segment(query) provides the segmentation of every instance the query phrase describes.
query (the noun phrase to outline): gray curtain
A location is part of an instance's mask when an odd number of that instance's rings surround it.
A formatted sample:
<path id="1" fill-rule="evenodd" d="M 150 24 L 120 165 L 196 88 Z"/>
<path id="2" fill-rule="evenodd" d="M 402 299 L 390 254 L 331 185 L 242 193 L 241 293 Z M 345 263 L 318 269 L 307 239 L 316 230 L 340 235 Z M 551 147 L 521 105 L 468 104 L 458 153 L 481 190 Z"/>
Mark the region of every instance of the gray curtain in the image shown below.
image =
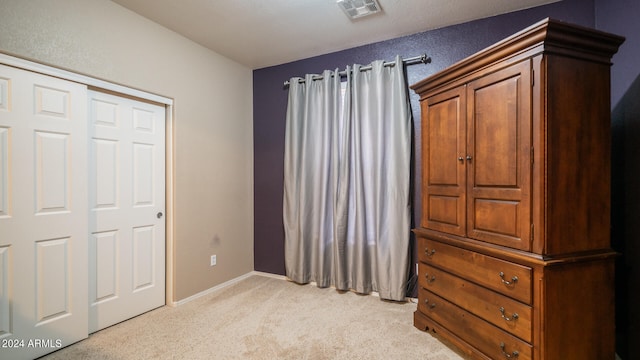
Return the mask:
<path id="1" fill-rule="evenodd" d="M 287 277 L 300 284 L 314 281 L 321 287 L 333 286 L 341 290 L 353 290 L 359 293 L 378 292 L 383 299 L 404 300 L 409 266 L 410 204 L 409 184 L 410 169 L 411 116 L 402 60 L 397 56 L 394 66 L 384 66 L 382 61 L 373 62 L 370 70 L 362 71 L 360 65 L 348 66 L 343 99 L 340 76 L 334 71 L 324 71 L 321 80 L 314 80 L 312 75 L 307 75 L 302 83 L 298 77 L 290 80 L 286 125 L 285 148 L 283 215 L 285 231 L 285 264 Z"/>

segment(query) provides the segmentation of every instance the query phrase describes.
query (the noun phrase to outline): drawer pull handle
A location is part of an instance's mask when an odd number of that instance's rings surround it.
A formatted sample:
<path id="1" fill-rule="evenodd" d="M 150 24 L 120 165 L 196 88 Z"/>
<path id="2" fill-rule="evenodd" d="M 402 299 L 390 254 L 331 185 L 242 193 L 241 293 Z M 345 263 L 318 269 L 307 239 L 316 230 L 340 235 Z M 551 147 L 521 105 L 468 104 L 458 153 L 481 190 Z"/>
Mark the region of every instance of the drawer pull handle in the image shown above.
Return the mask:
<path id="1" fill-rule="evenodd" d="M 519 315 L 517 313 L 513 313 L 511 317 L 506 316 L 504 307 L 500 307 L 499 311 L 500 311 L 502 318 L 507 321 L 514 321 L 519 318 Z"/>
<path id="2" fill-rule="evenodd" d="M 518 278 L 517 276 L 513 276 L 511 279 L 511 281 L 507 281 L 504 279 L 504 275 L 506 275 L 502 272 L 500 272 L 499 275 L 501 279 L 502 283 L 508 286 L 510 285 L 514 285 L 518 280 Z"/>
<path id="3" fill-rule="evenodd" d="M 425 273 L 425 278 L 426 278 L 428 283 L 431 283 L 435 281 L 436 279 L 435 275 L 431 276 L 431 278 L 429 278 L 429 274 L 427 273 Z"/>
<path id="4" fill-rule="evenodd" d="M 429 304 L 429 300 L 427 299 L 424 300 L 426 306 L 427 305 L 430 309 L 434 309 L 436 306 L 436 304 L 434 303 Z"/>
<path id="5" fill-rule="evenodd" d="M 434 249 L 429 250 L 428 248 L 425 248 L 425 255 L 429 256 L 429 257 L 434 255 L 436 252 L 436 250 Z"/>
<path id="6" fill-rule="evenodd" d="M 510 354 L 505 351 L 505 343 L 503 342 L 500 343 L 500 348 L 502 352 L 503 355 L 507 358 L 518 358 L 519 354 L 519 352 L 518 351 L 514 351 Z"/>

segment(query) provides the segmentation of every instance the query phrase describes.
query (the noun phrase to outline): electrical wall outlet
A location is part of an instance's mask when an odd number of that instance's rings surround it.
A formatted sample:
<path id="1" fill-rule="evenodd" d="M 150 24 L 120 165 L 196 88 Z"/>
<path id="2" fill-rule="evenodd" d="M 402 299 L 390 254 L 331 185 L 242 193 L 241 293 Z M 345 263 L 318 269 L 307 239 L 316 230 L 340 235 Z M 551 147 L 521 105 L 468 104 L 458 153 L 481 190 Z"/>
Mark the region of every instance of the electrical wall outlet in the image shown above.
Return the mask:
<path id="1" fill-rule="evenodd" d="M 210 262 L 210 266 L 215 266 L 217 263 L 217 256 L 215 255 L 211 255 Z"/>

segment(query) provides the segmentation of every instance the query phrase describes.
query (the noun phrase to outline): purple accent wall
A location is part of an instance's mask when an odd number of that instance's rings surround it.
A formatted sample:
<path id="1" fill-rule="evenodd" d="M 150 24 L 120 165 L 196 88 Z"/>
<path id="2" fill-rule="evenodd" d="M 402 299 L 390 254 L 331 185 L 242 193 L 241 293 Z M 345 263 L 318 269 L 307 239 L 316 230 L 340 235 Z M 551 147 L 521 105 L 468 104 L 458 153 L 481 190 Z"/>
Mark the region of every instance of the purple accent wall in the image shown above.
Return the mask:
<path id="1" fill-rule="evenodd" d="M 640 22 L 638 18 L 640 14 L 640 0 L 596 0 L 596 27 L 601 30 L 626 36 L 626 40 L 613 59 L 611 89 L 612 105 L 612 243 L 614 248 L 621 253 L 616 265 L 616 312 L 617 350 L 622 359 L 640 359 L 640 346 L 637 342 L 640 337 L 640 265 L 640 242 L 638 236 L 640 229 L 640 133 Z"/>
<path id="2" fill-rule="evenodd" d="M 345 65 L 354 63 L 367 64 L 376 59 L 391 60 L 398 54 L 404 57 L 412 57 L 425 53 L 432 58 L 429 65 L 418 64 L 406 67 L 408 82 L 412 84 L 532 24 L 549 17 L 626 36 L 627 40 L 613 60 L 615 64 L 612 69 L 613 155 L 612 241 L 615 248 L 623 253 L 618 269 L 616 281 L 618 325 L 618 351 L 623 359 L 640 358 L 638 351 L 631 349 L 632 345 L 628 339 L 640 338 L 639 309 L 630 310 L 628 304 L 640 304 L 640 272 L 635 261 L 640 255 L 638 239 L 633 234 L 640 234 L 640 186 L 633 186 L 640 176 L 640 141 L 633 141 L 640 138 L 640 59 L 640 0 L 564 0 L 552 4 L 439 29 L 257 70 L 253 72 L 254 104 L 254 228 L 254 268 L 258 271 L 284 275 L 284 236 L 282 220 L 283 169 L 285 118 L 288 93 L 282 82 L 294 76 L 302 76 L 307 73 L 319 73 L 325 69 L 344 69 Z M 420 165 L 420 115 L 418 97 L 412 93 L 411 104 L 413 109 L 415 154 L 414 183 L 419 184 Z M 413 222 L 420 217 L 420 190 L 415 188 Z"/>

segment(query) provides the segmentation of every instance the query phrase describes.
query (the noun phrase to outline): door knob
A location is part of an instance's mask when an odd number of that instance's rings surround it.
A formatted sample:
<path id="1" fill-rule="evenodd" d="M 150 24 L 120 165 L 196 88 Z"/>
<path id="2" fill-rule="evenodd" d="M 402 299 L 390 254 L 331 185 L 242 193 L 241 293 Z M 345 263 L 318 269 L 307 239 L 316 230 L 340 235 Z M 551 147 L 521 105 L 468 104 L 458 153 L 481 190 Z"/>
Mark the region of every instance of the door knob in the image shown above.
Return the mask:
<path id="1" fill-rule="evenodd" d="M 163 214 L 162 212 L 158 212 L 157 214 L 157 218 L 159 219 L 162 218 Z"/>
<path id="2" fill-rule="evenodd" d="M 472 156 L 471 155 L 467 155 L 466 158 L 467 161 L 471 161 L 472 160 Z"/>

